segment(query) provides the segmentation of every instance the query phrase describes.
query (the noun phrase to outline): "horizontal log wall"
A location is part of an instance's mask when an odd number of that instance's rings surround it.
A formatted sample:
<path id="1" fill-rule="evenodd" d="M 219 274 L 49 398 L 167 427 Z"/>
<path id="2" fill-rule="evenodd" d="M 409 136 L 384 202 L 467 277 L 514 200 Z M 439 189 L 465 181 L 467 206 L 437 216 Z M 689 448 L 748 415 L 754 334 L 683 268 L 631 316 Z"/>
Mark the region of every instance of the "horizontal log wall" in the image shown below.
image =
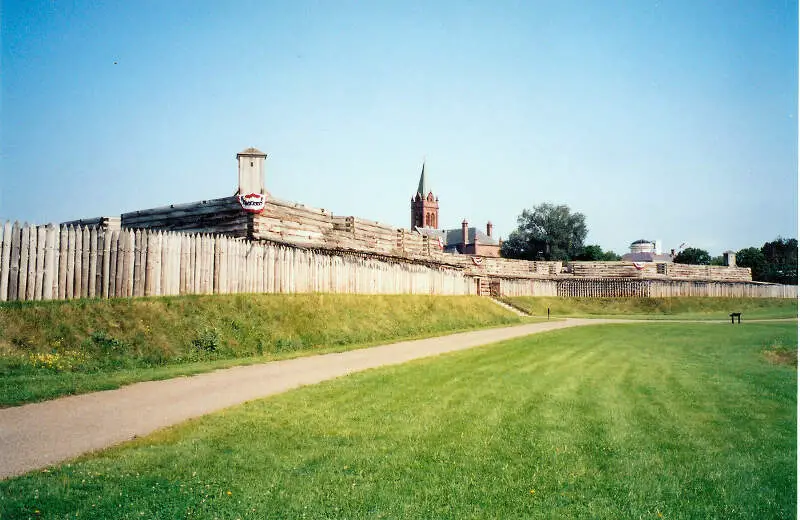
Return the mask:
<path id="1" fill-rule="evenodd" d="M 376 222 L 349 216 L 335 216 L 327 210 L 309 207 L 272 198 L 266 200 L 264 212 L 253 217 L 253 238 L 306 247 L 334 250 L 360 251 L 372 254 L 410 258 L 430 257 L 431 249 L 428 238 L 401 228 L 396 228 Z M 441 258 L 438 263 L 449 264 L 454 267 L 458 267 L 458 262 Z"/>
<path id="2" fill-rule="evenodd" d="M 151 229 L 165 231 L 179 231 L 187 233 L 202 233 L 221 234 L 234 237 L 248 237 L 252 235 L 253 225 L 253 214 L 245 212 L 242 208 L 236 196 L 222 198 L 184 204 L 179 204 L 121 214 L 120 220 L 122 228 L 145 229 Z"/>
<path id="3" fill-rule="evenodd" d="M 453 258 L 473 275 L 506 277 L 511 278 L 551 278 L 562 273 L 562 261 L 532 261 L 490 257 L 481 257 L 477 265 L 472 257 L 460 255 L 456 256 L 447 254 L 443 257 Z"/>
<path id="4" fill-rule="evenodd" d="M 751 268 L 721 266 L 701 265 L 693 265 L 673 263 L 666 263 L 666 270 L 668 278 L 678 278 L 690 280 L 708 280 L 731 281 L 752 281 Z"/>
<path id="5" fill-rule="evenodd" d="M 473 292 L 473 281 L 459 269 L 355 253 L 323 251 L 261 241 L 251 241 L 219 235 L 198 235 L 137 229 L 114 230 L 79 226 L 27 226 L 7 222 L 0 227 L 0 301 L 128 297 L 190 294 L 331 292 L 335 293 L 464 295 Z"/>
<path id="6" fill-rule="evenodd" d="M 576 261 L 568 263 L 568 271 L 576 277 L 597 278 L 632 278 L 655 279 L 673 279 L 719 281 L 752 281 L 751 268 L 702 265 L 694 265 L 671 263 L 644 262 L 635 264 L 631 262 L 596 262 Z M 659 265 L 663 266 L 663 270 L 659 273 Z"/>

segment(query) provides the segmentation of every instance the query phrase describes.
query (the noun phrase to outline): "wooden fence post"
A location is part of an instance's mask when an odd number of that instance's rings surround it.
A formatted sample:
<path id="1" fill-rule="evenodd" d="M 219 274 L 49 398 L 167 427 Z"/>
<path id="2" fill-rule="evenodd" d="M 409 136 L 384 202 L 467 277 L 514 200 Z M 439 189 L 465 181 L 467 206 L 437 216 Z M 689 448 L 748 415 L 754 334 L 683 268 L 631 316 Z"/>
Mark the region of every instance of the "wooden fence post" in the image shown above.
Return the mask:
<path id="1" fill-rule="evenodd" d="M 53 225 L 48 225 L 45 230 L 46 236 L 45 240 L 44 267 L 43 286 L 42 299 L 47 300 L 53 299 L 54 279 L 57 280 L 56 260 L 57 250 L 55 245 L 56 239 L 56 229 Z"/>
<path id="2" fill-rule="evenodd" d="M 38 229 L 34 226 L 29 226 L 29 245 L 27 270 L 25 299 L 29 301 L 34 300 L 35 296 L 36 276 L 36 262 L 38 242 Z"/>
<path id="3" fill-rule="evenodd" d="M 8 289 L 9 285 L 11 250 L 12 226 L 10 222 L 6 221 L 3 225 L 1 233 L 2 233 L 2 250 L 0 254 L 0 301 L 8 301 Z"/>
<path id="4" fill-rule="evenodd" d="M 81 278 L 81 288 L 80 297 L 87 298 L 89 291 L 89 276 L 91 263 L 90 250 L 90 232 L 88 226 L 84 226 L 82 230 L 82 246 L 81 253 L 82 261 L 80 274 Z"/>
<path id="5" fill-rule="evenodd" d="M 18 222 L 15 221 L 11 231 L 11 241 L 10 262 L 8 288 L 8 301 L 19 299 L 18 285 L 19 283 L 21 245 L 21 230 Z"/>
<path id="6" fill-rule="evenodd" d="M 88 248 L 84 247 L 88 252 L 88 256 L 89 260 L 88 267 L 87 279 L 86 296 L 93 299 L 96 295 L 97 256 L 97 227 L 93 227 L 89 230 L 88 243 Z"/>

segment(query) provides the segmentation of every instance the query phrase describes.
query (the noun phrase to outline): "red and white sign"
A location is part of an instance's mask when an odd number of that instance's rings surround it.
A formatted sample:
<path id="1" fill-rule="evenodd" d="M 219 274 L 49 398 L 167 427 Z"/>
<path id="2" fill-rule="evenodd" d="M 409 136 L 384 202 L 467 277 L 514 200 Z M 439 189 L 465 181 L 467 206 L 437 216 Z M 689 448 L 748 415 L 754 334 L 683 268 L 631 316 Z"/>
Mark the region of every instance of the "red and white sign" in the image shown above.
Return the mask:
<path id="1" fill-rule="evenodd" d="M 479 257 L 472 256 L 471 258 L 473 263 L 478 266 L 480 266 L 482 263 L 483 258 Z"/>
<path id="2" fill-rule="evenodd" d="M 438 246 L 440 249 L 444 249 L 444 246 L 443 241 L 441 236 L 440 235 L 437 239 Z"/>
<path id="3" fill-rule="evenodd" d="M 642 270 L 645 268 L 646 264 L 645 262 L 633 262 L 633 266 L 638 270 Z"/>
<path id="4" fill-rule="evenodd" d="M 238 199 L 243 209 L 248 212 L 255 213 L 261 213 L 264 209 L 266 201 L 265 195 L 255 193 L 251 193 L 246 195 L 239 195 Z"/>

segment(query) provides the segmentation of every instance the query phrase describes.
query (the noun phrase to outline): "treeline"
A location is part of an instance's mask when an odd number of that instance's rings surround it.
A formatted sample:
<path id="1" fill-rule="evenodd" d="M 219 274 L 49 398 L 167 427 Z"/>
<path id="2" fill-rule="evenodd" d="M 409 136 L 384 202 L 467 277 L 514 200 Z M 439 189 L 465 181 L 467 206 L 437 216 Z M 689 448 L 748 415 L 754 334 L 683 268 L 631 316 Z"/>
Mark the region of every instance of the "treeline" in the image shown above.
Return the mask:
<path id="1" fill-rule="evenodd" d="M 737 252 L 736 262 L 739 266 L 751 268 L 753 280 L 791 285 L 798 285 L 798 239 L 785 239 L 779 238 L 770 242 L 765 243 L 760 249 L 755 247 L 746 248 Z"/>
<path id="2" fill-rule="evenodd" d="M 751 268 L 753 280 L 758 281 L 794 285 L 798 285 L 798 240 L 793 238 L 787 239 L 779 237 L 773 241 L 764 243 L 761 248 L 753 247 L 744 248 L 736 252 L 736 266 Z M 724 265 L 723 256 L 711 257 L 707 251 L 697 248 L 688 248 L 683 250 L 675 257 L 674 262 L 679 263 L 701 265 Z"/>

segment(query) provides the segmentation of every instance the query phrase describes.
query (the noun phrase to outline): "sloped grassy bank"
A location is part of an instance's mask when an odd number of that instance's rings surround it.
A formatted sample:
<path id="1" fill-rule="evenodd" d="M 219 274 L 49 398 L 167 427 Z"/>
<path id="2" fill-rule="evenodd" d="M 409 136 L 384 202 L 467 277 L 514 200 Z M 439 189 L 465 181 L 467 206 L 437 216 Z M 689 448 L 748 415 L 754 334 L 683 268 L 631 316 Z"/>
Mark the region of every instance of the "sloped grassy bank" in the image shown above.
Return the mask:
<path id="1" fill-rule="evenodd" d="M 260 294 L 169 297 L 134 299 L 7 303 L 0 306 L 0 406 L 50 398 L 61 395 L 115 387 L 129 382 L 170 377 L 232 365 L 300 355 L 320 351 L 341 350 L 383 342 L 490 326 L 519 323 L 520 318 L 485 299 L 477 297 L 329 295 L 315 294 L 291 295 L 264 295 Z"/>
<path id="2" fill-rule="evenodd" d="M 797 318 L 798 312 L 798 302 L 793 299 L 681 297 L 667 298 L 579 298 L 557 297 L 510 297 L 503 299 L 508 303 L 533 315 L 546 316 L 549 307 L 552 316 L 571 317 L 627 317 L 651 319 L 687 319 L 720 320 L 729 319 L 730 312 L 741 312 L 743 319 Z"/>

